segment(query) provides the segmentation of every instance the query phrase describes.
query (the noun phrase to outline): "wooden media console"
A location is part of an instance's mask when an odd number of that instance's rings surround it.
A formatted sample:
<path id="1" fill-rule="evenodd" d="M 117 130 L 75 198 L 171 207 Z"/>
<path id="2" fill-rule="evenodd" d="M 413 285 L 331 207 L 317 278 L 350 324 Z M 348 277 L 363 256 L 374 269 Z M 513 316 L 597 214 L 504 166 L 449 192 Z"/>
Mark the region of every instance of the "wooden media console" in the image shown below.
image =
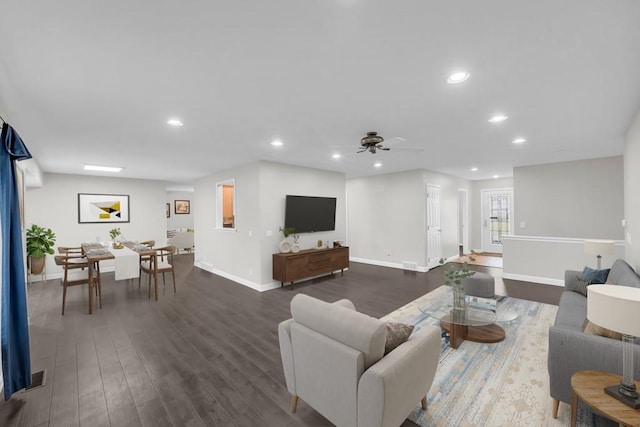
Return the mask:
<path id="1" fill-rule="evenodd" d="M 303 250 L 297 253 L 279 253 L 273 254 L 273 279 L 280 281 L 282 286 L 286 282 L 290 282 L 292 286 L 294 282 L 312 277 L 333 273 L 333 272 L 340 270 L 343 275 L 343 270 L 349 266 L 349 247 L 338 247 L 336 248 L 328 248 Z"/>

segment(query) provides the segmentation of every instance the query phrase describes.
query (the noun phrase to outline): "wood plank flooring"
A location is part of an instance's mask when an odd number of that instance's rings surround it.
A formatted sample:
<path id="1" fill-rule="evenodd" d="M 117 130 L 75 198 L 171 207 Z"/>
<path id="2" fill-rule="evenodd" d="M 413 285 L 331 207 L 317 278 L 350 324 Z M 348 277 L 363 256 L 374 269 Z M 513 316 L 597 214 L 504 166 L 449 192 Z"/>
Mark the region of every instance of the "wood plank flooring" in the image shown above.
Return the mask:
<path id="1" fill-rule="evenodd" d="M 277 323 L 290 317 L 289 302 L 296 293 L 304 293 L 329 301 L 350 298 L 359 310 L 375 317 L 381 317 L 442 284 L 441 269 L 420 273 L 353 263 L 343 276 L 336 275 L 296 284 L 294 291 L 287 287 L 260 293 L 194 267 L 192 254 L 176 256 L 177 294 L 173 293 L 170 276 L 165 287 L 160 283 L 159 301 L 149 300 L 144 282 L 140 290 L 136 281 L 113 281 L 113 273 L 103 274 L 103 308 L 87 314 L 87 289 L 82 287 L 69 287 L 64 317 L 60 315 L 62 292 L 58 279 L 34 283 L 28 288 L 32 371 L 47 369 L 46 382 L 43 387 L 17 393 L 9 401 L 0 403 L 0 426 L 323 426 L 331 424 L 301 400 L 296 415 L 289 412 L 290 397 L 284 382 L 277 335 Z M 500 269 L 473 266 L 495 276 L 498 293 L 556 304 L 563 288 L 502 280 Z"/>

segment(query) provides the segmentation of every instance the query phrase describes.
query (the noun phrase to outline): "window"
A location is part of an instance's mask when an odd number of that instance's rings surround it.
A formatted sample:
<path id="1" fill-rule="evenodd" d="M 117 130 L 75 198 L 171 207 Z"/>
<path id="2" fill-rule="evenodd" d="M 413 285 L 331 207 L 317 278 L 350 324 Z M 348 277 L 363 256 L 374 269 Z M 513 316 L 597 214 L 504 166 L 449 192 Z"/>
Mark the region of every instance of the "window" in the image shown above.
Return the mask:
<path id="1" fill-rule="evenodd" d="M 216 228 L 221 229 L 235 229 L 235 180 L 233 179 L 228 180 L 217 183 L 216 216 Z"/>

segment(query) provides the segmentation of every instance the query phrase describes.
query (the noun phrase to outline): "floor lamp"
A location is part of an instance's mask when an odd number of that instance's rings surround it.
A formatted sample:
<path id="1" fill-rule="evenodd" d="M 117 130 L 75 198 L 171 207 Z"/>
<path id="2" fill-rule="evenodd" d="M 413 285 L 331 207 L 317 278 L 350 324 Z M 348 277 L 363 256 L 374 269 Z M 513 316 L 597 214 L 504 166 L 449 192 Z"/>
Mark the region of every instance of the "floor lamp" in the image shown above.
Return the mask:
<path id="1" fill-rule="evenodd" d="M 623 359 L 623 376 L 620 384 L 606 387 L 605 392 L 634 409 L 640 408 L 640 399 L 637 392 L 634 380 L 634 338 L 640 335 L 640 288 L 620 285 L 591 285 L 586 288 L 588 293 L 587 302 L 587 319 L 598 326 L 622 333 Z"/>
<path id="2" fill-rule="evenodd" d="M 597 259 L 597 269 L 601 269 L 601 261 L 602 255 L 613 255 L 615 252 L 615 245 L 614 241 L 600 240 L 584 240 L 584 252 L 592 255 L 596 255 Z"/>

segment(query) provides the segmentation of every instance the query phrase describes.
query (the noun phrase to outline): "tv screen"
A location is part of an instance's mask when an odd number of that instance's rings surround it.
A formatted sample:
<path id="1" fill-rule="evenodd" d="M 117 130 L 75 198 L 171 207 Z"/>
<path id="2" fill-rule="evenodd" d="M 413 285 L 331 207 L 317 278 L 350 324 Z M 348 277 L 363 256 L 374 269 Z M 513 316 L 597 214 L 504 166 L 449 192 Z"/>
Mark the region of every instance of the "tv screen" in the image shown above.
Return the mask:
<path id="1" fill-rule="evenodd" d="M 285 220 L 285 227 L 290 227 L 295 229 L 295 233 L 303 233 L 335 230 L 336 198 L 326 197 L 318 197 L 286 195 Z"/>

